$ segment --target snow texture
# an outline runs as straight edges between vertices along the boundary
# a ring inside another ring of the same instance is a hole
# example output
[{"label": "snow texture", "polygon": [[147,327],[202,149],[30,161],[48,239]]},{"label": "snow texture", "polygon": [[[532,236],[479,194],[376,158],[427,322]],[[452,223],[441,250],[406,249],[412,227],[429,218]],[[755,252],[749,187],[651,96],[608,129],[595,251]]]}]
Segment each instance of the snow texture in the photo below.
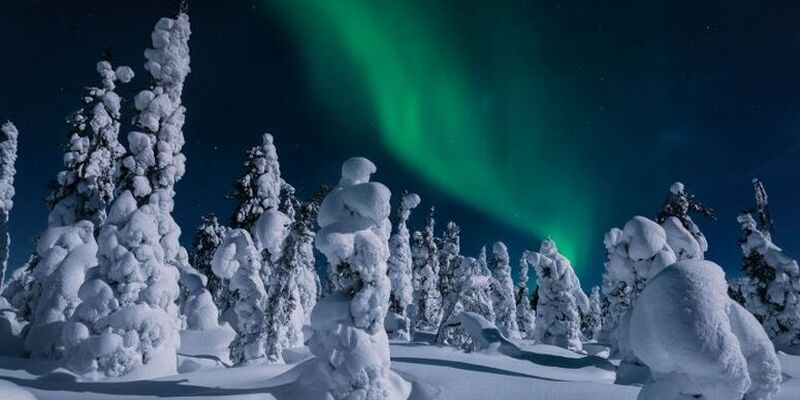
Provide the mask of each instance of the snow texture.
[{"label": "snow texture", "polygon": [[0,126],[0,161],[0,288],[2,288],[9,254],[10,238],[8,226],[9,216],[11,210],[13,206],[13,198],[15,193],[14,184],[14,177],[16,173],[15,164],[17,158],[18,138],[18,131],[14,124],[9,121]]},{"label": "snow texture", "polygon": [[316,357],[315,372],[308,371],[301,379],[309,382],[322,381],[330,399],[398,399],[402,394],[392,385],[388,338],[383,325],[388,310],[390,286],[386,263],[389,256],[388,241],[391,227],[388,218],[390,214],[390,191],[382,184],[370,181],[370,177],[376,170],[375,164],[364,158],[356,157],[343,162],[341,181],[322,201],[317,220],[321,228],[316,237],[316,247],[326,256],[329,265],[328,274],[334,293],[321,299],[312,312],[311,323],[314,333],[308,345]]},{"label": "snow texture", "polygon": [[635,301],[627,326],[632,352],[651,369],[653,378],[643,388],[639,395],[639,400],[673,400],[689,398],[700,398],[712,400],[747,399],[770,399],[777,393],[781,379],[781,370],[771,342],[756,320],[727,296],[727,286],[722,269],[714,263],[700,260],[682,260],[664,269],[650,281]]},{"label": "snow texture", "polygon": [[396,220],[393,233],[389,240],[390,256],[387,262],[388,266],[388,273],[391,284],[389,315],[387,317],[387,322],[391,319],[394,323],[391,330],[387,324],[387,331],[391,339],[407,341],[411,340],[411,321],[408,312],[413,303],[412,262],[412,257],[410,243],[410,234],[406,223],[412,210],[420,204],[420,198],[417,194],[405,193],[401,198],[399,206],[396,212]]},{"label": "snow texture", "polygon": [[581,289],[579,281],[569,261],[559,253],[554,242],[549,239],[542,241],[539,253],[529,253],[529,264],[536,270],[539,299],[538,306],[536,310],[536,324],[534,332],[535,339],[542,343],[555,345],[575,351],[582,350],[580,323],[580,314],[588,309],[588,299]]}]

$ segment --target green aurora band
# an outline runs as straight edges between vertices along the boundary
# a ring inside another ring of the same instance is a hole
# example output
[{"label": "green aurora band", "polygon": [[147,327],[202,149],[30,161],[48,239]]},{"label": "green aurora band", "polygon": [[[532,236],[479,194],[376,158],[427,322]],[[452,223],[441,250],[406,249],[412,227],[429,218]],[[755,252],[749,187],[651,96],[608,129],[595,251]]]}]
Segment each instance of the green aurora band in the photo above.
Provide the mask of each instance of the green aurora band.
[{"label": "green aurora band", "polygon": [[308,68],[313,89],[327,107],[342,114],[344,119],[366,118],[375,122],[382,141],[399,160],[455,198],[533,236],[530,247],[538,249],[535,240],[550,235],[580,271],[588,258],[592,220],[591,184],[576,147],[581,138],[573,132],[565,133],[551,113],[561,113],[546,98],[545,82],[535,80],[541,67],[535,61],[536,44],[522,32],[527,23],[505,7],[490,7],[489,14],[464,22],[435,2],[328,0],[276,0],[266,2],[268,11],[280,16],[307,54]]}]

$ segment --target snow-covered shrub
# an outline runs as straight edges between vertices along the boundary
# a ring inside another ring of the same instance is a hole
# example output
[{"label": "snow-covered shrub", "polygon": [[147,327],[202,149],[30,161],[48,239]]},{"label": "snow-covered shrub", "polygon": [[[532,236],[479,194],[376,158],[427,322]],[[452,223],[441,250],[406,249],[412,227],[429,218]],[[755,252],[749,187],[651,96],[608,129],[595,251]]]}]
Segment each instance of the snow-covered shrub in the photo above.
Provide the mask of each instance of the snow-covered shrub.
[{"label": "snow-covered shrub", "polygon": [[536,312],[536,322],[534,337],[538,342],[559,346],[575,351],[582,350],[580,324],[580,313],[588,308],[588,299],[581,289],[579,281],[573,270],[570,261],[559,253],[554,242],[549,239],[542,241],[539,253],[529,253],[529,264],[536,270],[539,300]]},{"label": "snow-covered shrub", "polygon": [[593,286],[589,296],[589,307],[588,311],[582,315],[581,330],[584,337],[589,340],[597,339],[599,333],[602,326],[602,310],[599,286]]},{"label": "snow-covered shrub", "polygon": [[436,336],[436,343],[462,348],[468,351],[476,350],[472,337],[466,329],[461,326],[460,315],[465,312],[470,312],[478,314],[488,321],[493,323],[496,319],[491,296],[491,287],[493,279],[488,271],[484,269],[479,260],[471,257],[458,256],[459,265],[454,270],[454,279],[456,292],[446,303],[443,319]]},{"label": "snow-covered shrub", "polygon": [[324,198],[319,210],[318,223],[321,228],[316,237],[316,246],[326,257],[329,263],[328,276],[334,293],[319,300],[312,314],[311,323],[314,333],[310,341],[310,349],[316,357],[314,376],[305,376],[309,380],[320,381],[327,390],[327,397],[334,399],[357,399],[372,400],[394,398],[390,373],[390,359],[388,338],[383,325],[388,309],[390,287],[386,262],[389,256],[388,240],[391,228],[388,218],[390,214],[390,191],[382,184],[370,181],[370,177],[376,170],[375,164],[364,158],[354,157],[343,163],[340,183]]},{"label": "snow-covered shrub", "polygon": [[494,279],[491,283],[492,302],[496,317],[495,323],[503,335],[509,339],[520,339],[521,337],[517,322],[515,298],[514,297],[514,283],[511,277],[510,259],[506,245],[501,242],[496,242],[493,246],[493,254],[490,262],[490,266]]},{"label": "snow-covered shrub", "polygon": [[176,372],[176,353],[180,340],[178,333],[181,327],[178,304],[180,271],[189,271],[187,252],[179,244],[180,229],[170,215],[174,207],[174,185],[184,175],[186,158],[181,152],[184,141],[182,131],[185,110],[181,103],[183,83],[190,70],[188,41],[190,33],[188,15],[181,13],[176,19],[164,18],[158,21],[151,36],[153,48],[145,50],[146,68],[153,77],[153,87],[138,93],[134,104],[139,113],[133,121],[140,130],[128,134],[129,153],[120,164],[121,193],[112,203],[107,220],[98,237],[98,267],[79,292],[82,302],[65,328],[64,336],[68,338],[69,365],[74,370],[91,378],[111,377],[129,374],[129,378],[159,376]]},{"label": "snow-covered shrub", "polygon": [[528,253],[526,250],[521,257],[519,263],[519,278],[515,297],[516,305],[516,315],[518,327],[520,331],[521,336],[527,339],[533,339],[535,330],[535,313],[531,306],[531,301],[529,293],[529,274]]},{"label": "snow-covered shrub", "polygon": [[643,387],[638,398],[642,400],[699,398],[713,400],[728,400],[732,399],[761,400],[771,399],[777,393],[781,379],[780,367],[771,342],[757,321],[727,295],[727,286],[722,269],[714,263],[700,260],[683,260],[665,268],[650,281],[635,301],[627,323],[622,325],[629,331],[630,345],[635,355],[652,370],[652,380]]},{"label": "snow-covered shrub", "polygon": [[663,228],[653,221],[641,216],[636,216],[626,223],[623,230],[614,228],[605,235],[604,242],[608,255],[602,280],[601,291],[608,305],[607,314],[602,323],[603,329],[610,337],[613,349],[617,352],[619,345],[615,337],[614,332],[620,321],[630,308],[632,303],[644,287],[648,280],[662,269],[676,261],[676,257],[672,249],[667,242],[667,235]]},{"label": "snow-covered shrub", "polygon": [[[702,258],[708,247],[705,237],[693,220],[690,214],[699,214],[712,219],[716,218],[715,210],[695,200],[694,196],[685,192],[684,184],[680,182],[674,182],[670,187],[668,195],[662,208],[656,216],[656,221],[663,226],[671,217],[678,220],[664,227],[669,238],[673,233],[678,235],[670,245],[677,244],[673,248],[678,259],[693,258]],[[694,241],[684,239],[685,235],[677,226],[681,227],[693,237]]]},{"label": "snow-covered shrub", "polygon": [[225,281],[229,282],[229,289],[231,297],[231,305],[236,317],[232,324],[237,335],[230,345],[230,359],[237,365],[256,363],[267,360],[266,347],[266,320],[265,311],[268,300],[267,293],[262,277],[262,260],[248,232],[243,229],[234,229],[227,233],[224,240],[215,253],[212,262],[212,271],[219,277]]},{"label": "snow-covered shrub", "polygon": [[108,61],[99,61],[96,68],[102,80],[101,87],[89,87],[83,99],[84,106],[67,119],[70,136],[63,159],[63,168],[51,185],[53,189],[47,200],[51,208],[48,218],[48,226],[60,226],[71,225],[82,220],[91,221],[98,232],[105,220],[107,206],[114,198],[116,186],[115,174],[119,162],[126,151],[118,139],[121,115],[121,99],[115,91],[117,83],[128,83],[134,76],[132,69],[124,65],[114,69]]},{"label": "snow-covered shrub", "polygon": [[15,165],[17,156],[18,138],[18,131],[12,122],[6,122],[0,128],[0,242],[0,288],[2,288],[9,254],[10,238],[8,228],[9,214],[13,206],[13,197],[15,193],[14,184],[14,177],[16,172]]},{"label": "snow-covered shrub", "polygon": [[32,357],[56,359],[63,356],[65,349],[61,333],[66,320],[70,317],[79,303],[78,293],[88,270],[97,265],[97,246],[94,236],[94,225],[86,219],[71,225],[48,228],[38,241],[37,249],[40,260],[32,273],[34,279],[41,287],[39,298],[31,316],[25,336],[25,347]]},{"label": "snow-covered shrub", "polygon": [[773,243],[769,233],[761,229],[751,214],[745,212],[737,217],[743,232],[743,237],[740,242],[744,257],[744,264],[743,268],[746,278],[739,287],[745,306],[761,323],[777,349],[796,354],[800,352],[800,268],[798,262]]},{"label": "snow-covered shrub", "polygon": [[236,228],[245,228],[253,234],[252,228],[263,212],[269,209],[279,210],[285,213],[289,198],[294,194],[294,188],[282,179],[280,169],[277,152],[272,134],[264,133],[262,137],[262,144],[248,150],[243,168],[245,173],[235,182],[234,191],[229,197],[238,202],[231,220],[231,227]]},{"label": "snow-covered shrub", "polygon": [[228,284],[212,272],[212,259],[217,249],[221,244],[227,232],[226,227],[220,225],[215,215],[203,216],[201,224],[196,230],[193,245],[193,251],[190,257],[191,266],[198,272],[206,277],[206,287],[210,294],[220,314],[224,313],[229,307],[229,299]]},{"label": "snow-covered shrub", "polygon": [[[408,314],[408,308],[413,304],[412,259],[410,243],[410,234],[406,223],[412,210],[420,204],[420,198],[417,194],[405,193],[401,198],[396,214],[396,220],[393,233],[389,240],[390,256],[388,260],[388,273],[391,284],[389,314],[387,318],[387,328],[390,338],[407,341],[411,339],[411,321]],[[388,321],[392,319],[392,328],[388,326]]]},{"label": "snow-covered shrub", "polygon": [[412,254],[413,271],[414,325],[417,330],[429,332],[437,330],[442,317],[442,296],[439,283],[440,277],[439,271],[438,248],[434,239],[434,227],[433,208],[431,209],[424,232],[415,232],[413,237]]}]

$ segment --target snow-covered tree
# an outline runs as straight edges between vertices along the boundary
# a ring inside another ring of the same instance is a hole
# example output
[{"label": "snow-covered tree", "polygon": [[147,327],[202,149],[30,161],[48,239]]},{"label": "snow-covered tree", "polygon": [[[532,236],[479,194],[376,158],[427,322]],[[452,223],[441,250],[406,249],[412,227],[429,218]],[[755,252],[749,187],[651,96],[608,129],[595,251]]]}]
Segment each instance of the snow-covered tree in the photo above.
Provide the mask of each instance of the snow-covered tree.
[{"label": "snow-covered tree", "polygon": [[267,360],[266,332],[267,324],[265,312],[268,301],[267,289],[262,279],[263,261],[249,233],[243,229],[235,229],[228,232],[212,258],[212,269],[215,275],[229,283],[229,289],[231,297],[231,306],[236,316],[232,324],[237,335],[230,345],[230,357],[235,365],[251,364]]},{"label": "snow-covered tree", "polygon": [[447,224],[442,237],[437,243],[438,249],[439,280],[438,285],[441,298],[445,300],[456,294],[456,284],[454,281],[454,270],[459,267],[460,259],[460,227],[450,220]]},{"label": "snow-covered tree", "polygon": [[602,280],[601,292],[608,305],[606,317],[602,323],[602,330],[610,336],[614,351],[618,350],[616,340],[613,333],[628,310],[649,279],[665,267],[675,262],[677,258],[673,250],[667,243],[667,234],[662,227],[653,221],[641,216],[637,216],[626,223],[623,230],[613,228],[605,235],[604,242],[608,255]]},{"label": "snow-covered tree", "polygon": [[442,296],[439,286],[439,277],[438,248],[434,239],[434,229],[435,221],[433,217],[434,209],[432,206],[424,231],[414,233],[412,251],[414,299],[414,319],[415,329],[428,332],[437,330],[442,317]]},{"label": "snow-covered tree", "polygon": [[513,339],[520,339],[521,337],[517,321],[514,288],[514,284],[511,274],[510,260],[507,247],[503,242],[496,242],[493,246],[493,252],[490,264],[494,279],[492,282],[492,302],[496,317],[495,323],[501,332],[506,338]]},{"label": "snow-covered tree", "polygon": [[516,313],[517,323],[521,336],[527,339],[533,339],[534,335],[535,319],[535,313],[531,306],[531,301],[529,293],[529,276],[528,251],[525,251],[521,257],[519,263],[519,279],[517,285],[515,298],[516,304]]},{"label": "snow-covered tree", "polygon": [[245,173],[235,182],[234,191],[229,197],[238,202],[231,220],[231,227],[236,228],[242,228],[251,231],[256,222],[265,210],[272,209],[279,210],[285,213],[289,206],[289,201],[294,192],[294,188],[282,179],[280,169],[277,152],[272,135],[265,132],[262,136],[262,144],[254,147],[247,151],[243,168]]},{"label": "snow-covered tree", "polygon": [[88,88],[83,100],[84,106],[67,119],[70,136],[63,159],[63,168],[51,184],[52,191],[47,200],[51,208],[48,220],[48,226],[67,226],[82,220],[91,221],[98,232],[105,220],[107,206],[114,198],[116,186],[115,174],[125,150],[118,140],[120,125],[122,99],[115,93],[117,83],[127,83],[132,79],[134,74],[131,68],[123,65],[114,69],[108,61],[99,61],[96,67],[102,81],[101,86]]},{"label": "snow-covered tree", "polygon": [[410,241],[410,234],[406,223],[412,210],[420,204],[420,198],[417,194],[409,193],[404,193],[400,200],[396,213],[396,220],[393,226],[394,231],[389,240],[390,256],[388,263],[388,273],[391,283],[389,315],[387,319],[387,330],[391,338],[406,341],[411,340],[411,321],[408,314],[408,309],[413,303],[412,260]]},{"label": "snow-covered tree", "polygon": [[768,400],[774,398],[780,387],[781,367],[772,344],[753,316],[727,296],[725,276],[723,269],[711,262],[693,259],[680,261],[666,268],[651,280],[637,298],[624,327],[633,353],[652,371],[652,378],[645,383],[638,395],[639,400],[688,399],[726,399]]},{"label": "snow-covered tree", "polygon": [[16,172],[15,165],[17,156],[18,138],[18,130],[10,121],[3,124],[0,128],[0,242],[0,288],[2,288],[9,254],[10,238],[8,227],[9,215],[13,205],[13,197],[15,193],[14,184],[14,177]]},{"label": "snow-covered tree", "polygon": [[582,350],[580,324],[580,313],[588,309],[588,299],[581,289],[579,281],[573,270],[570,261],[559,253],[553,240],[547,239],[542,242],[539,253],[529,253],[529,263],[536,270],[539,299],[536,314],[535,339],[541,343],[556,345],[575,351]]},{"label": "snow-covered tree", "polygon": [[135,106],[139,113],[133,121],[139,129],[128,134],[129,154],[121,162],[121,193],[112,203],[107,220],[98,237],[98,267],[80,290],[81,303],[76,310],[73,320],[66,326],[64,336],[69,338],[70,366],[76,372],[95,378],[119,376],[134,372],[133,377],[157,376],[176,372],[176,353],[180,340],[178,333],[182,323],[176,301],[180,293],[179,284],[180,271],[188,270],[188,255],[179,243],[180,229],[170,215],[174,206],[174,185],[184,174],[185,156],[180,152],[184,142],[182,131],[185,108],[180,104],[184,81],[190,70],[188,41],[190,33],[189,17],[182,12],[176,19],[164,18],[158,21],[151,36],[153,48],[145,50],[146,68],[153,78],[153,86],[135,96]]},{"label": "snow-covered tree", "polygon": [[[695,200],[694,196],[685,192],[684,184],[680,182],[674,182],[670,187],[670,192],[666,199],[662,208],[656,216],[656,221],[663,226],[666,231],[668,241],[679,259],[687,259],[692,258],[703,259],[703,254],[708,250],[708,245],[704,235],[692,219],[690,214],[698,214],[714,220],[717,216],[713,209]],[[685,238],[684,230],[689,233],[694,240]],[[677,220],[669,223],[672,218],[676,218]],[[673,235],[678,235],[674,240]]]},{"label": "snow-covered tree", "polygon": [[201,224],[196,229],[193,244],[193,251],[190,257],[190,263],[194,269],[206,277],[207,281],[206,287],[218,309],[221,314],[225,312],[229,307],[229,300],[228,283],[223,281],[220,277],[214,274],[212,270],[212,259],[217,249],[222,243],[228,230],[219,223],[217,217],[213,215],[202,216]]},{"label": "snow-covered tree", "polygon": [[600,290],[598,286],[593,286],[589,296],[589,307],[588,311],[582,315],[581,326],[581,330],[584,337],[589,340],[596,339],[602,326],[602,307],[601,303]]},{"label": "snow-covered tree", "polygon": [[370,181],[370,177],[376,170],[375,164],[364,158],[354,157],[344,162],[340,182],[325,198],[320,207],[318,223],[321,228],[316,237],[316,246],[326,257],[329,263],[328,278],[334,290],[332,294],[321,299],[312,313],[311,325],[315,333],[310,340],[310,348],[316,359],[312,371],[306,371],[305,378],[321,383],[326,392],[326,397],[334,399],[349,399],[356,398],[368,400],[388,399],[393,397],[388,338],[383,325],[389,304],[390,287],[386,262],[389,256],[388,240],[391,232],[390,215],[390,191],[382,184]]},{"label": "snow-covered tree", "polygon": [[299,293],[300,303],[304,317],[304,323],[309,323],[312,311],[321,294],[321,287],[320,278],[316,269],[314,249],[315,234],[314,229],[321,200],[329,189],[324,187],[313,199],[300,206],[295,216],[295,220],[290,227],[287,240],[290,244],[284,246],[284,252],[290,251],[288,260],[298,269],[296,283]]},{"label": "snow-covered tree", "polygon": [[447,303],[442,321],[436,336],[437,343],[462,348],[468,351],[476,350],[472,337],[466,329],[462,327],[460,315],[465,312],[472,312],[480,315],[489,322],[494,322],[496,318],[491,296],[492,277],[477,258],[458,256],[459,265],[454,270],[454,277],[456,288],[456,292]]},{"label": "snow-covered tree", "polygon": [[[769,215],[766,209],[766,193],[762,185],[756,184],[756,201],[765,214],[758,215],[758,207],[742,212],[737,219],[741,226],[743,235],[740,241],[744,262],[743,269],[745,276],[739,287],[746,309],[751,312],[762,325],[777,349],[792,353],[800,353],[800,269],[798,262],[773,243],[770,231],[772,227],[771,220],[764,219],[763,215]],[[750,212],[755,212],[762,224],[758,222]]]}]

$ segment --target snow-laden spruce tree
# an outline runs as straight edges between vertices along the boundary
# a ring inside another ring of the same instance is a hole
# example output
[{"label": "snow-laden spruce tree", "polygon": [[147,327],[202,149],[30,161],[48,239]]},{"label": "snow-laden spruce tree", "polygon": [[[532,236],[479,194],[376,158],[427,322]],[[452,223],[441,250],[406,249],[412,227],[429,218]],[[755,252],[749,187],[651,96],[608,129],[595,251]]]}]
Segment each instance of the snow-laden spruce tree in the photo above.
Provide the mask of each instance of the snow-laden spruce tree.
[{"label": "snow-laden spruce tree", "polygon": [[231,307],[235,315],[232,325],[237,334],[230,346],[230,357],[235,365],[252,364],[267,360],[266,332],[267,324],[265,312],[268,300],[267,290],[262,279],[263,261],[249,233],[243,229],[233,229],[227,233],[224,240],[219,246],[212,259],[212,269],[215,274],[224,281],[229,282],[229,286]]},{"label": "snow-laden spruce tree", "polygon": [[313,244],[315,236],[311,229],[317,214],[318,205],[312,201],[303,205],[290,227],[279,256],[272,267],[268,290],[268,300],[265,310],[266,325],[263,333],[266,337],[266,357],[269,362],[283,362],[283,350],[294,347],[301,347],[304,342],[303,329],[304,323],[310,322],[310,315],[316,305],[319,282],[314,266]]},{"label": "snow-laden spruce tree", "polygon": [[510,257],[509,256],[507,246],[501,242],[496,242],[493,246],[493,252],[490,264],[494,279],[492,282],[492,302],[496,316],[495,323],[501,332],[506,338],[513,339],[520,339],[521,337],[517,320],[514,287],[514,283],[511,277]]},{"label": "snow-laden spruce tree", "polygon": [[412,210],[420,204],[420,197],[413,193],[404,193],[400,200],[396,213],[396,220],[393,226],[394,230],[389,240],[390,256],[388,263],[388,272],[391,283],[389,314],[387,318],[387,331],[392,339],[408,341],[411,339],[411,322],[408,311],[413,302],[412,257],[410,243],[410,234],[406,223]]},{"label": "snow-laden spruce tree", "polygon": [[514,298],[517,304],[516,315],[517,313],[517,326],[522,337],[526,339],[533,339],[534,329],[536,322],[536,314],[531,306],[530,289],[528,289],[528,270],[531,266],[528,263],[528,251],[526,250],[519,259],[519,282],[517,282],[517,290]]},{"label": "snow-laden spruce tree", "polygon": [[582,351],[580,324],[580,313],[588,309],[588,299],[581,289],[579,281],[573,270],[570,261],[559,253],[553,240],[547,239],[542,242],[539,253],[529,253],[529,263],[536,270],[539,300],[536,312],[536,323],[534,337],[540,343],[556,345],[575,351]]},{"label": "snow-laden spruce tree", "polygon": [[238,202],[231,220],[231,227],[247,229],[253,234],[253,227],[263,212],[270,209],[279,210],[286,213],[289,201],[294,192],[294,188],[284,181],[281,175],[277,152],[272,134],[264,133],[262,137],[262,144],[248,150],[243,167],[245,173],[234,183],[234,191],[229,197]]},{"label": "snow-laden spruce tree", "polygon": [[636,216],[626,223],[623,229],[614,228],[605,234],[604,242],[608,255],[602,279],[601,291],[608,304],[608,309],[606,317],[602,323],[603,332],[609,337],[614,351],[618,350],[618,341],[614,336],[614,332],[621,320],[629,310],[633,302],[650,278],[667,266],[676,261],[675,253],[667,243],[667,235],[664,229],[653,221],[641,216]]},{"label": "snow-laden spruce tree", "polygon": [[592,340],[597,339],[599,333],[602,327],[602,309],[600,291],[599,286],[593,286],[589,296],[589,307],[588,311],[582,315],[581,330],[584,337],[588,340]]},{"label": "snow-laden spruce tree", "polygon": [[493,279],[487,268],[476,258],[459,256],[457,260],[459,264],[453,269],[454,274],[455,292],[446,303],[443,319],[436,336],[437,344],[458,347],[468,351],[477,350],[476,345],[468,331],[461,324],[461,314],[467,312],[476,313],[492,324],[496,318],[492,302],[491,289]]},{"label": "snow-laden spruce tree", "polygon": [[153,86],[135,96],[135,106],[139,113],[133,121],[139,129],[128,134],[129,154],[121,162],[121,192],[112,203],[107,220],[98,237],[98,267],[79,291],[81,302],[64,331],[70,356],[69,365],[73,370],[90,378],[114,377],[124,375],[133,378],[160,376],[176,372],[176,353],[180,340],[178,333],[182,326],[178,305],[180,271],[188,270],[188,255],[179,243],[180,229],[170,215],[174,206],[174,185],[184,174],[185,156],[180,152],[184,142],[182,130],[185,110],[181,103],[183,83],[190,70],[188,41],[190,32],[188,15],[181,13],[176,19],[164,18],[158,21],[151,36],[153,48],[145,50],[146,68],[153,78]]},{"label": "snow-laden spruce tree", "polygon": [[124,66],[113,68],[108,61],[99,61],[96,68],[101,78],[102,83],[100,87],[89,87],[83,99],[84,105],[67,119],[70,136],[63,158],[63,170],[58,173],[56,179],[51,183],[52,191],[47,200],[51,209],[48,219],[48,226],[67,226],[85,219],[93,224],[98,232],[105,220],[107,207],[114,198],[116,186],[115,174],[125,150],[118,140],[120,126],[122,98],[115,92],[117,83],[127,83],[132,79],[134,74],[131,68]]},{"label": "snow-laden spruce tree", "polygon": [[201,224],[196,229],[193,244],[193,251],[190,257],[190,264],[198,272],[206,277],[207,282],[206,287],[212,297],[213,301],[216,305],[220,314],[224,313],[229,307],[229,300],[228,283],[212,272],[212,260],[217,249],[222,243],[227,232],[227,228],[219,224],[217,217],[213,215],[202,216]]},{"label": "snow-laden spruce tree", "polygon": [[[685,192],[684,184],[680,182],[674,182],[670,187],[670,192],[665,200],[663,207],[656,216],[656,221],[665,229],[669,243],[675,252],[678,259],[701,259],[709,247],[705,237],[691,217],[691,214],[698,214],[716,220],[716,213],[713,209],[695,200],[694,196]],[[690,234],[691,238],[686,238],[685,231]]]},{"label": "snow-laden spruce tree", "polygon": [[370,181],[370,176],[377,171],[373,163],[363,157],[354,157],[343,163],[339,184],[325,197],[319,209],[318,223],[321,228],[316,237],[316,246],[327,258],[329,265],[327,275],[335,292],[319,300],[312,314],[311,323],[314,333],[308,344],[317,361],[305,372],[300,382],[313,382],[324,387],[324,398],[373,400],[401,398],[402,394],[394,387],[391,375],[388,337],[383,325],[389,307],[390,282],[387,274],[388,244],[391,228],[388,218],[390,214],[390,191],[382,184]]},{"label": "snow-laden spruce tree", "polygon": [[727,286],[723,269],[711,262],[693,259],[680,261],[667,267],[651,279],[637,298],[624,326],[633,354],[652,370],[652,378],[644,384],[638,396],[638,400],[695,399],[724,400],[732,399],[767,400],[774,398],[780,388],[781,367],[772,344],[764,331],[752,315],[726,295]]},{"label": "snow-laden spruce tree", "polygon": [[414,301],[414,325],[416,330],[432,332],[437,330],[442,317],[443,298],[439,286],[439,277],[438,249],[434,237],[434,229],[435,221],[433,217],[434,209],[432,206],[424,231],[414,232],[412,250]]},{"label": "snow-laden spruce tree", "polygon": [[9,254],[10,238],[8,227],[9,215],[13,205],[13,197],[15,193],[14,184],[14,177],[16,172],[15,165],[17,156],[18,138],[18,131],[14,124],[9,121],[0,126],[0,289],[2,288]]},{"label": "snow-laden spruce tree", "polygon": [[[798,262],[773,243],[770,231],[772,224],[765,224],[765,219],[759,216],[758,207],[743,212],[737,218],[743,233],[740,243],[743,253],[743,268],[745,278],[739,287],[743,298],[745,308],[753,314],[762,325],[777,349],[794,354],[800,353],[800,268]],[[766,207],[766,193],[761,185],[764,201]],[[756,185],[756,196],[760,194]]]},{"label": "snow-laden spruce tree", "polygon": [[443,301],[456,294],[456,282],[454,282],[454,270],[459,267],[460,259],[460,227],[452,221],[448,222],[441,238],[437,241],[438,251],[439,280],[438,285]]}]

